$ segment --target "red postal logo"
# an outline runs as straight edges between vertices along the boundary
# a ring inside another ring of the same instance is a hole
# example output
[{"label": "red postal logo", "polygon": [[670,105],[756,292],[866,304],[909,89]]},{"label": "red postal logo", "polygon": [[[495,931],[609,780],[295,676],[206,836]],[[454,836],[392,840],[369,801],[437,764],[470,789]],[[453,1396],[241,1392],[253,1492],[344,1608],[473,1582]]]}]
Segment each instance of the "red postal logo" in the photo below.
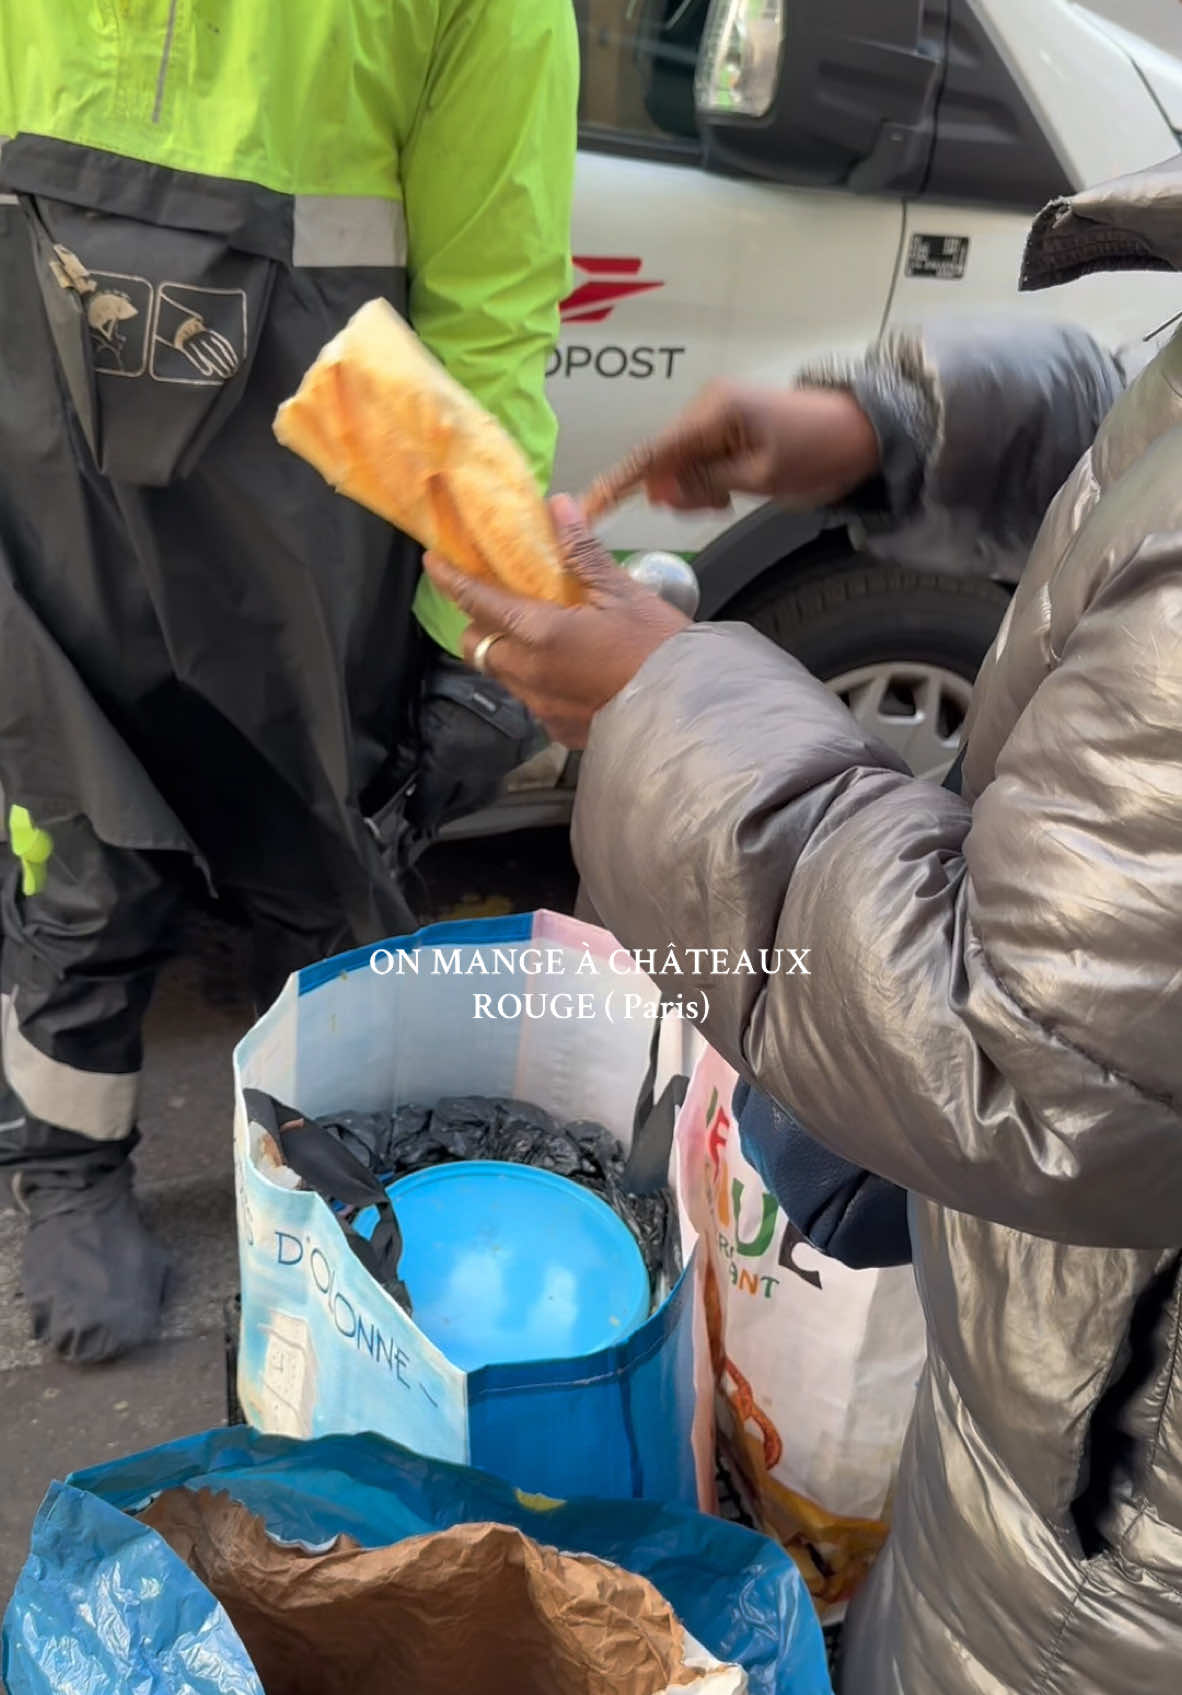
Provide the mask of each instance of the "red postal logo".
[{"label": "red postal logo", "polygon": [[561,323],[599,323],[606,320],[619,302],[631,296],[650,291],[664,286],[662,281],[642,280],[639,275],[643,262],[640,258],[623,258],[575,256],[572,263],[583,276],[569,296],[560,304]]}]

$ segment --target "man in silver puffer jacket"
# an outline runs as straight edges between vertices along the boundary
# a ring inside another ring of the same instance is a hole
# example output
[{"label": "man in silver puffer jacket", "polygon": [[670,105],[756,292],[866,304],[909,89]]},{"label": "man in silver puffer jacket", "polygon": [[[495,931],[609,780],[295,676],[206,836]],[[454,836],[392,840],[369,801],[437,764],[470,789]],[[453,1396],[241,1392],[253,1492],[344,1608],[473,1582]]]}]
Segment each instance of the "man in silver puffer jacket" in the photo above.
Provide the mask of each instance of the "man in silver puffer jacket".
[{"label": "man in silver puffer jacket", "polygon": [[[751,487],[866,514],[871,547],[905,534],[911,558],[930,540],[1034,550],[974,693],[960,796],[912,778],[804,668],[746,627],[691,626],[609,570],[566,506],[555,513],[591,601],[574,611],[537,608],[430,567],[471,614],[491,670],[572,741],[590,729],[575,822],[576,855],[594,906],[625,945],[647,948],[809,948],[809,976],[706,976],[708,1040],[835,1152],[909,1189],[915,1263],[931,1344],[900,1479],[892,1539],[852,1616],[842,1689],[852,1695],[1177,1695],[1182,1669],[1182,331],[1123,394],[1117,364],[1081,331],[1013,324],[956,340],[921,334],[879,347],[858,367],[816,371],[789,395],[710,398],[647,465],[649,494],[691,506]],[[1182,162],[1049,207],[1032,232],[1025,279],[1034,288],[1105,267],[1182,267]]]}]

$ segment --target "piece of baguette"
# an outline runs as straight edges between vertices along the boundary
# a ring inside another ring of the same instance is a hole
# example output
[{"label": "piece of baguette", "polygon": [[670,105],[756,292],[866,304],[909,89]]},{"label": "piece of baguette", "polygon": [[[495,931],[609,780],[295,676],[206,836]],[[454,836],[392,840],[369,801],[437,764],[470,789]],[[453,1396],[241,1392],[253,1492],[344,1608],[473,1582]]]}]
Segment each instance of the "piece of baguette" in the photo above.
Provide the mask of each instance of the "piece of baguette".
[{"label": "piece of baguette", "polygon": [[565,568],[545,506],[523,454],[497,421],[443,368],[386,300],[377,298],[360,309],[310,366],[296,394],[279,408],[273,427],[279,441],[311,463],[335,489],[364,505],[474,577],[494,580],[520,595],[571,605],[583,599],[580,582]]}]

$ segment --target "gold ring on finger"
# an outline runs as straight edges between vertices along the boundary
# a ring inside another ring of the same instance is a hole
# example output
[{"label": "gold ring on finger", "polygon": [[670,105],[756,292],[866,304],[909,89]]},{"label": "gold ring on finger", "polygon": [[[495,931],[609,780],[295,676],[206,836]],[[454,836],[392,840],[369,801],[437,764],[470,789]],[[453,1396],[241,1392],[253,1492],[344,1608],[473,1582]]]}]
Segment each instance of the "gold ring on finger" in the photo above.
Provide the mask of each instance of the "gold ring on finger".
[{"label": "gold ring on finger", "polygon": [[481,674],[486,674],[487,667],[486,663],[488,654],[494,643],[504,637],[504,631],[484,635],[475,646],[472,657],[472,665],[475,671]]}]

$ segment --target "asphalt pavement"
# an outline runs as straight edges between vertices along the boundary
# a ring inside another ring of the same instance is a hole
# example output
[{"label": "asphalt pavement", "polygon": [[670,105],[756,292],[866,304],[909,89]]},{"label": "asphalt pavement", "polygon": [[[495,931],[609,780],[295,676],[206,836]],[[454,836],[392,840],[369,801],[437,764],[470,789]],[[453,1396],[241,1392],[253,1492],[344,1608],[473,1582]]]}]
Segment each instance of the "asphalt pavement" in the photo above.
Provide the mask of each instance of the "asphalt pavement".
[{"label": "asphalt pavement", "polygon": [[[204,914],[194,915],[187,949],[163,978],[147,1021],[138,1172],[140,1194],[151,1223],[174,1254],[174,1279],[160,1344],[108,1367],[81,1370],[53,1360],[29,1338],[18,1286],[20,1219],[0,1196],[0,1537],[0,1608],[6,1604],[26,1552],[30,1525],[48,1483],[74,1470],[223,1423],[226,1416],[223,1311],[237,1284],[231,1133],[232,1116],[231,1049],[251,1021],[244,989],[242,937]],[[542,907],[571,911],[576,883],[562,831],[541,831],[439,847],[424,862],[423,918],[493,915]]]}]

